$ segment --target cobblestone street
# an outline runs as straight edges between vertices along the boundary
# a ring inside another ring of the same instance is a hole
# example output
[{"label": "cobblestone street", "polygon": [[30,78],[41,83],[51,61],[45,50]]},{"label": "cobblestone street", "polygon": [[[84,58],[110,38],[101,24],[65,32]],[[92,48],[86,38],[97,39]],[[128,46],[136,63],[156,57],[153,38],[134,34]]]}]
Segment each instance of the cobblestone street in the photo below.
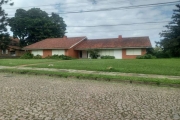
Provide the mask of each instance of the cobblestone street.
[{"label": "cobblestone street", "polygon": [[108,82],[104,81],[84,80],[80,80],[73,78],[61,78],[44,76],[26,75],[10,74],[0,73],[0,120],[43,120],[122,120],[176,120],[180,120],[180,88],[161,87],[146,85],[142,85],[126,83]]}]

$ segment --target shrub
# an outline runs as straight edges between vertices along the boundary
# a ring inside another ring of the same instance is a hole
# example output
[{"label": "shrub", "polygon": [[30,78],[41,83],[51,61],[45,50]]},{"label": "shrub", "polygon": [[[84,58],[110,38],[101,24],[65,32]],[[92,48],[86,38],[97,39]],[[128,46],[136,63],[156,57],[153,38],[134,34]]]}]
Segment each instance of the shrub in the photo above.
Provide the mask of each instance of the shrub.
[{"label": "shrub", "polygon": [[33,58],[33,54],[29,53],[31,52],[27,52],[23,54],[20,58],[21,59],[32,59]]},{"label": "shrub", "polygon": [[171,56],[171,55],[169,51],[163,51],[163,49],[159,47],[154,47],[156,48],[151,48],[147,49],[147,54],[150,54],[157,57],[158,58],[170,58]]},{"label": "shrub", "polygon": [[115,59],[115,57],[114,56],[104,55],[106,56],[101,56],[101,59]]},{"label": "shrub", "polygon": [[146,54],[142,56],[137,56],[136,59],[155,59],[157,57],[150,54]]},{"label": "shrub", "polygon": [[159,52],[155,53],[155,56],[158,58],[170,58],[171,57],[169,53],[165,52]]},{"label": "shrub", "polygon": [[97,59],[100,55],[99,54],[99,50],[95,49],[91,50],[88,50],[88,51],[90,55],[91,59]]},{"label": "shrub", "polygon": [[53,59],[59,59],[59,55],[54,55],[50,56],[46,57],[46,58]]},{"label": "shrub", "polygon": [[32,58],[34,59],[42,59],[42,56],[41,55],[37,55]]},{"label": "shrub", "polygon": [[53,56],[49,56],[45,58],[52,59],[58,59],[67,60],[71,60],[72,58],[68,56],[64,55],[51,55]]},{"label": "shrub", "polygon": [[64,55],[60,55],[59,58],[63,60],[70,60],[73,59],[69,56]]}]

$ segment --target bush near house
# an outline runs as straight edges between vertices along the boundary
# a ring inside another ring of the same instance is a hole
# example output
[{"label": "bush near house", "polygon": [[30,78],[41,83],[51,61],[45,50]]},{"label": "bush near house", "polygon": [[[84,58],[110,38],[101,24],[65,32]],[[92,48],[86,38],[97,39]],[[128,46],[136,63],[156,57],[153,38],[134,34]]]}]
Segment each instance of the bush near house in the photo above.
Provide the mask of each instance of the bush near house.
[{"label": "bush near house", "polygon": [[40,55],[35,55],[37,56],[33,56],[33,59],[42,59],[42,56]]},{"label": "bush near house", "polygon": [[90,54],[91,59],[97,59],[99,56],[100,58],[99,51],[100,50],[94,49],[90,50],[88,50],[89,56]]},{"label": "bush near house", "polygon": [[114,56],[104,55],[106,56],[101,56],[101,59],[115,59],[115,57]]},{"label": "bush near house", "polygon": [[71,60],[72,58],[68,56],[64,55],[51,55],[53,56],[49,56],[45,58],[52,59],[58,59],[67,60]]},{"label": "bush near house", "polygon": [[33,54],[29,53],[31,52],[27,52],[21,56],[20,59],[32,59],[33,58]]},{"label": "bush near house", "polygon": [[146,54],[142,56],[137,56],[136,59],[155,59],[157,57],[150,54]]},{"label": "bush near house", "polygon": [[151,54],[152,55],[157,57],[155,58],[171,58],[170,52],[167,51],[165,52],[162,51],[162,48],[158,47],[154,47],[156,48],[151,48],[147,49],[147,54]]}]

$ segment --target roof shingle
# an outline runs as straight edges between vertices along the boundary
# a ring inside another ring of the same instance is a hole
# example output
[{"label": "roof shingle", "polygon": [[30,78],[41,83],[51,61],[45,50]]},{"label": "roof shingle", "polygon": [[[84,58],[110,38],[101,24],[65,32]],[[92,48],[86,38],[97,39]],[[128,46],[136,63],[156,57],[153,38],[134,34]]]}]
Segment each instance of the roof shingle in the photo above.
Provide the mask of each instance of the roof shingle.
[{"label": "roof shingle", "polygon": [[23,48],[25,50],[41,49],[68,49],[79,42],[80,42],[86,38],[87,37],[72,37],[68,38],[66,37],[64,38],[48,38],[44,40],[38,42],[30,45]]},{"label": "roof shingle", "polygon": [[127,38],[117,38],[101,39],[96,39],[86,40],[81,43],[75,47],[76,50],[91,49],[106,49],[110,48],[108,49],[115,48],[147,48],[152,47],[150,42],[149,37],[129,37]]}]

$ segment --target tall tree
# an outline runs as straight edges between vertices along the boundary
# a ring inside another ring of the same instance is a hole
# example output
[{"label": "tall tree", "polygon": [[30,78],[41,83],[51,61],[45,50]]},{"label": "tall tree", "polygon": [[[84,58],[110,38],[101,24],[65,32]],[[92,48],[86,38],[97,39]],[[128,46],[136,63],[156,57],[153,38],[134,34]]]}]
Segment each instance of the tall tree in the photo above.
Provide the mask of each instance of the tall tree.
[{"label": "tall tree", "polygon": [[0,49],[4,49],[3,50],[7,48],[10,41],[9,35],[7,31],[7,25],[8,25],[7,20],[8,18],[7,19],[7,14],[5,13],[5,9],[4,11],[2,7],[4,4],[8,4],[12,6],[13,4],[14,3],[10,2],[12,0],[0,0]]},{"label": "tall tree", "polygon": [[65,34],[66,29],[66,25],[62,17],[61,18],[58,14],[52,13],[50,17],[46,12],[41,10],[38,8],[33,8],[29,10],[20,9],[16,10],[15,17],[14,17],[9,20],[9,24],[13,33],[13,36],[19,38],[21,46],[25,46],[39,41],[43,39],[50,38],[54,38],[63,37]]},{"label": "tall tree", "polygon": [[179,4],[175,6],[177,7],[177,8],[173,10],[172,20],[169,24],[165,26],[168,29],[161,32],[163,33],[160,33],[160,36],[164,38],[157,43],[163,48],[163,52],[168,53],[172,56],[175,57],[180,57],[180,4]]}]

